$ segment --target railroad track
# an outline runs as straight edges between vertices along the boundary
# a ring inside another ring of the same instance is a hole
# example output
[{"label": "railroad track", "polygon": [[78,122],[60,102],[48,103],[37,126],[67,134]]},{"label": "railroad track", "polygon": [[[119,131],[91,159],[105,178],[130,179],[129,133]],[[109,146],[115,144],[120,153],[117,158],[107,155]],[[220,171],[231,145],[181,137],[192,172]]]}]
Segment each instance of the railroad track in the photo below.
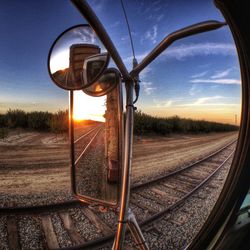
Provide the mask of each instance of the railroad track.
[{"label": "railroad track", "polygon": [[82,157],[86,152],[97,136],[103,128],[104,127],[102,124],[91,129],[87,132],[76,139],[74,140],[75,148],[75,164],[77,165],[79,161],[80,161]]},{"label": "railroad track", "polygon": [[[52,205],[24,208],[1,209],[0,226],[0,241],[2,245],[2,249],[56,249],[60,248],[69,250],[86,248],[87,249],[96,249],[100,246],[108,245],[107,249],[110,248],[116,227],[116,214],[111,211],[103,213],[96,207],[88,207],[76,201],[69,201],[71,202]],[[188,198],[203,186],[217,173],[232,156],[235,142],[232,142],[216,152],[194,163],[175,171],[150,181],[133,186],[131,196],[131,200],[130,204],[140,224],[143,228],[148,225],[165,216],[179,206]]]}]

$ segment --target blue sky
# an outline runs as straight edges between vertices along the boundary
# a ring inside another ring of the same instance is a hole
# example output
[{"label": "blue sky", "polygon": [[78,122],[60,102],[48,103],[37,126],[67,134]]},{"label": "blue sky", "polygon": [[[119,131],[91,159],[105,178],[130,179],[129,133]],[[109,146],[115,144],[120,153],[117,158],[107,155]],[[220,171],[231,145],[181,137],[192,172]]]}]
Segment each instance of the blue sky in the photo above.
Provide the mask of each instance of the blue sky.
[{"label": "blue sky", "polygon": [[[201,34],[180,40],[171,45],[167,50],[141,73],[141,95],[137,105],[138,109],[154,115],[165,116],[177,115],[199,119],[205,119],[233,123],[235,114],[240,115],[241,85],[238,59],[234,43],[228,27]],[[0,30],[1,34],[0,45],[0,112],[4,112],[9,108],[19,108],[27,110],[43,110],[54,111],[67,108],[68,104],[68,96],[67,92],[55,86],[50,79],[47,70],[47,58],[49,50],[53,42],[60,33],[71,26],[82,23],[86,23],[72,4],[67,0],[21,1],[15,0],[11,1],[3,0],[0,4]],[[223,21],[223,17],[213,4],[213,1],[158,0],[154,1],[144,0],[124,1],[132,32],[136,56],[139,61],[168,34],[183,27],[199,22],[213,19]],[[103,23],[129,70],[131,69],[132,53],[120,1],[102,0],[88,1]]]}]

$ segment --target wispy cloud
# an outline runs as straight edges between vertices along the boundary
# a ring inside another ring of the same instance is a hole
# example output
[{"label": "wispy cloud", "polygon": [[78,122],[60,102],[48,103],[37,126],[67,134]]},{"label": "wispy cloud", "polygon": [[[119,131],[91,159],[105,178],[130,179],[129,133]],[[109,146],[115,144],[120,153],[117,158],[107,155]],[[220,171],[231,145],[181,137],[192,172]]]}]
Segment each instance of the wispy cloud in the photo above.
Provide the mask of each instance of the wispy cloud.
[{"label": "wispy cloud", "polygon": [[117,21],[115,22],[108,27],[113,28],[114,28],[120,25],[120,21]]},{"label": "wispy cloud", "polygon": [[211,97],[205,97],[199,98],[192,104],[194,105],[209,104],[207,103],[214,102],[216,100],[225,98],[221,96],[213,96]]},{"label": "wispy cloud", "polygon": [[165,100],[161,101],[154,99],[153,102],[155,104],[154,107],[159,108],[166,108],[172,106],[173,102],[173,100]]},{"label": "wispy cloud", "polygon": [[162,15],[157,16],[156,20],[159,22],[164,18],[164,14],[160,14]]},{"label": "wispy cloud", "polygon": [[226,99],[226,97],[220,96],[218,95],[216,96],[202,97],[190,103],[182,104],[178,106],[181,106],[186,107],[203,106],[234,106],[239,104],[228,103],[225,103],[221,101]]},{"label": "wispy cloud", "polygon": [[144,35],[141,39],[141,43],[142,42],[145,40],[149,40],[154,44],[156,43],[158,27],[157,24],[155,25],[150,29],[146,31]]},{"label": "wispy cloud", "polygon": [[171,47],[168,49],[163,53],[166,57],[167,58],[174,58],[178,60],[181,60],[187,57],[199,56],[220,55],[236,55],[236,50],[234,45],[230,43],[197,43],[195,44],[184,44],[179,46],[175,46]]},{"label": "wispy cloud", "polygon": [[[140,62],[141,61],[146,57],[149,52],[144,52],[146,53],[136,55],[136,59]],[[123,60],[125,63],[131,63],[133,59],[133,56],[130,56],[126,58]]]},{"label": "wispy cloud", "polygon": [[199,94],[201,91],[201,86],[197,84],[192,84],[192,86],[189,91],[189,95],[193,96]]},{"label": "wispy cloud", "polygon": [[143,89],[144,93],[148,94],[146,95],[150,95],[158,88],[154,87],[153,88],[153,83],[151,82],[141,82],[141,85]]},{"label": "wispy cloud", "polygon": [[106,7],[107,3],[108,2],[97,0],[92,0],[91,3],[91,4],[96,12],[100,12],[103,11],[105,5]]},{"label": "wispy cloud", "polygon": [[191,78],[197,78],[205,76],[208,72],[209,71],[203,71],[205,72],[198,73],[191,76]]},{"label": "wispy cloud", "polygon": [[154,1],[153,0],[152,5],[157,5],[161,4],[161,0],[156,0],[158,1]]},{"label": "wispy cloud", "polygon": [[182,106],[185,107],[200,106],[209,106],[220,105],[220,102],[217,101],[221,100],[226,98],[225,97],[217,95],[215,96],[201,97],[190,103],[182,104],[178,106]]},{"label": "wispy cloud", "polygon": [[140,74],[140,79],[143,81],[148,75],[148,74],[152,73],[152,68],[149,66],[148,66],[144,69],[143,70]]},{"label": "wispy cloud", "polygon": [[221,78],[223,79],[194,79],[189,81],[192,83],[208,83],[223,84],[227,85],[234,84],[241,84],[241,80],[237,79],[225,78]]},{"label": "wispy cloud", "polygon": [[[230,55],[231,56],[235,56],[236,54],[236,50],[234,44],[228,43],[198,43],[196,44],[182,44],[184,45],[170,47],[170,48],[163,52],[162,56],[159,58],[162,60],[169,59],[173,58],[178,60],[182,60],[185,58],[197,56],[202,56],[217,55],[226,56]],[[140,54],[136,55],[137,60],[140,61],[150,52],[147,51],[142,54]],[[133,58],[129,57],[124,59],[125,62],[131,62]],[[143,41],[146,38],[142,38]]]},{"label": "wispy cloud", "polygon": [[231,68],[227,69],[223,71],[218,71],[212,76],[211,77],[212,79],[216,79],[221,78],[228,76],[231,70]]}]

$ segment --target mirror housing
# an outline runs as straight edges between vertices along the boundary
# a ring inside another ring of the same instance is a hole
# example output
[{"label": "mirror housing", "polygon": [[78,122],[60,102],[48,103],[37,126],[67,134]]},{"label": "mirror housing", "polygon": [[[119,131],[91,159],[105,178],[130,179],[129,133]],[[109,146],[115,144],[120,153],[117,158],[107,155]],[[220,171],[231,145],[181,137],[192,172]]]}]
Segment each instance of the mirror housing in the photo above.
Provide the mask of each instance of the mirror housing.
[{"label": "mirror housing", "polygon": [[[71,177],[72,191],[75,197],[85,203],[95,205],[99,205],[109,207],[118,207],[119,201],[121,178],[123,143],[124,130],[123,127],[123,104],[121,78],[118,77],[119,82],[114,85],[112,91],[109,91],[106,97],[105,106],[104,122],[99,122],[91,120],[80,121],[75,121],[73,117],[73,91],[71,92],[70,125],[71,149]],[[94,101],[100,98],[93,97]],[[119,76],[116,71],[115,77]],[[115,71],[111,70],[112,75]]]},{"label": "mirror housing", "polygon": [[107,52],[101,54],[101,49],[105,49],[92,28],[88,25],[78,25],[70,28],[65,31],[60,35],[58,37],[53,44],[49,52],[48,61],[48,68],[49,74],[52,80],[57,86],[66,90],[81,90],[89,86],[99,78],[108,65],[110,56]]}]

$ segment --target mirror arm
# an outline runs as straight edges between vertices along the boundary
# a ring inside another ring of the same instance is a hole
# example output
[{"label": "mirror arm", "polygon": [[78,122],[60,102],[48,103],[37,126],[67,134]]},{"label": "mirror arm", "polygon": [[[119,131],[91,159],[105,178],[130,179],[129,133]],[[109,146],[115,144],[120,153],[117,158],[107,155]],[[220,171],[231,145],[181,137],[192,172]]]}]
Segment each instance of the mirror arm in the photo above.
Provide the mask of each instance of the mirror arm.
[{"label": "mirror arm", "polygon": [[113,43],[102,24],[92,9],[87,2],[88,1],[82,0],[70,0],[79,11],[94,30],[108,51],[119,69],[122,75],[125,80],[131,79],[131,78],[128,71],[125,66],[120,56]]},{"label": "mirror arm", "polygon": [[73,119],[74,103],[74,92],[75,91],[71,90],[69,92],[69,131],[70,149],[70,158],[71,164],[70,164],[71,182],[71,190],[74,195],[76,195],[76,187],[74,184],[76,181],[75,171],[74,170],[75,166],[74,145],[74,123]]},{"label": "mirror arm", "polygon": [[220,28],[225,25],[228,25],[224,22],[212,21],[206,21],[204,22],[198,23],[184,28],[176,31],[172,33],[167,36],[149,53],[130,73],[131,77],[138,75],[145,67],[149,64],[159,55],[168,47],[175,41],[185,37],[204,32],[214,30]]},{"label": "mirror arm", "polygon": [[112,250],[122,250],[123,242],[124,240],[127,221],[130,193],[130,188],[131,182],[130,184],[131,166],[132,153],[133,137],[133,132],[134,114],[133,97],[134,85],[133,81],[125,81],[126,87],[127,98],[126,103],[126,118],[125,129],[124,148],[123,157],[122,180],[120,204],[119,218],[117,228],[117,232],[116,236]]}]

